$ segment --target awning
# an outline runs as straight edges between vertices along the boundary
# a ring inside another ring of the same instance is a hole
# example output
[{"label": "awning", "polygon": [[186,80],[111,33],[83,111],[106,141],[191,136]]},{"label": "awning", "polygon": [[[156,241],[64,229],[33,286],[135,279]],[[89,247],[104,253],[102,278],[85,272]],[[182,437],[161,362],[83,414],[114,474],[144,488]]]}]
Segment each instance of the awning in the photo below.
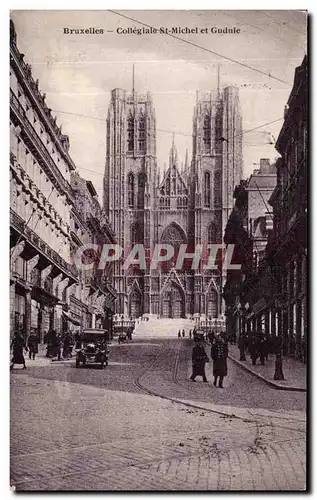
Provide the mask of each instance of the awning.
[{"label": "awning", "polygon": [[257,314],[261,312],[269,306],[264,298],[262,298],[252,306],[252,309],[255,314]]},{"label": "awning", "polygon": [[67,319],[69,321],[75,325],[80,326],[81,324],[81,322],[73,317],[69,314],[67,312],[63,311],[63,314]]}]

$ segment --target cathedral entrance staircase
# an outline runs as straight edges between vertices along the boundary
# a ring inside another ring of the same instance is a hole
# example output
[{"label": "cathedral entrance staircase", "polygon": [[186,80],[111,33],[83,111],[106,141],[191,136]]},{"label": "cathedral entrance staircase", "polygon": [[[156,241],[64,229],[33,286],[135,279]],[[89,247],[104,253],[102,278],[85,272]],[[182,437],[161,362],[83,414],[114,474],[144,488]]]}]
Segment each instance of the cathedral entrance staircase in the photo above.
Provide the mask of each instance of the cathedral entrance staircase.
[{"label": "cathedral entrance staircase", "polygon": [[149,321],[143,321],[137,320],[135,327],[134,333],[138,338],[142,337],[155,338],[177,338],[179,330],[185,330],[185,335],[188,339],[189,330],[193,330],[195,323],[191,320],[183,318],[173,318],[175,319],[167,318],[150,318]]}]

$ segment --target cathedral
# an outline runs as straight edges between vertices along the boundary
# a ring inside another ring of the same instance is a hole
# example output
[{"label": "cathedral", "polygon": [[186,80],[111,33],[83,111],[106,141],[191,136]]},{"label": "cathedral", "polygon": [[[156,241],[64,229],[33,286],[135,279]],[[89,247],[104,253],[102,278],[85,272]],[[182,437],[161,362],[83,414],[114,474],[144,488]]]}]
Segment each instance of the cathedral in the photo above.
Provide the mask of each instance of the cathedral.
[{"label": "cathedral", "polygon": [[238,88],[227,87],[217,90],[205,93],[197,93],[193,119],[193,146],[191,162],[186,151],[184,166],[180,165],[174,137],[170,148],[168,168],[162,173],[156,157],[156,122],[154,104],[150,93],[143,94],[117,89],[112,90],[107,119],[107,144],[104,183],[104,208],[117,237],[117,243],[123,248],[125,257],[135,244],[143,244],[147,263],[151,258],[156,244],[168,243],[174,246],[174,257],[152,269],[148,265],[145,270],[133,264],[124,270],[121,261],[115,262],[114,285],[118,294],[116,313],[134,318],[145,314],[171,318],[192,316],[197,313],[214,319],[222,313],[222,291],[225,275],[221,267],[221,258],[218,268],[214,270],[203,269],[208,256],[203,254],[198,267],[192,270],[190,259],[186,259],[180,270],[175,265],[180,245],[185,243],[189,254],[196,246],[201,244],[204,252],[211,243],[222,243],[224,230],[233,204],[233,190],[242,177],[242,120],[240,110]]}]

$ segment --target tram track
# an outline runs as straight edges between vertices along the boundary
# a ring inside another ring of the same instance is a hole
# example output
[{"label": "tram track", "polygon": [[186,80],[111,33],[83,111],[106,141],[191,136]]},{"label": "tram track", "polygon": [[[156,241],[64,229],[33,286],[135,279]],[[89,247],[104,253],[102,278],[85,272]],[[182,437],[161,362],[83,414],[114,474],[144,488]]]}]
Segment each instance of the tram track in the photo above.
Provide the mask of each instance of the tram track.
[{"label": "tram track", "polygon": [[[213,409],[191,402],[184,401],[176,397],[169,396],[158,392],[145,386],[141,381],[145,374],[157,363],[164,353],[163,344],[160,351],[157,355],[149,364],[145,366],[134,380],[133,382],[136,387],[144,393],[153,396],[179,404],[186,407],[218,415],[224,418],[233,418],[259,425],[263,425],[271,427],[273,423],[265,423],[251,416],[249,417],[235,415],[235,414]],[[180,383],[177,377],[179,362],[179,358],[181,350],[181,345],[175,354],[172,372],[172,382],[179,387],[186,391],[190,394],[192,391]],[[293,428],[277,424],[275,427],[277,427],[289,430],[294,430]],[[297,419],[287,418],[288,421],[303,423],[302,421],[298,421]],[[258,417],[270,418],[268,415],[262,414],[257,414]],[[273,418],[285,420],[285,417],[276,415]],[[306,430],[298,429],[296,431],[306,434]]]}]

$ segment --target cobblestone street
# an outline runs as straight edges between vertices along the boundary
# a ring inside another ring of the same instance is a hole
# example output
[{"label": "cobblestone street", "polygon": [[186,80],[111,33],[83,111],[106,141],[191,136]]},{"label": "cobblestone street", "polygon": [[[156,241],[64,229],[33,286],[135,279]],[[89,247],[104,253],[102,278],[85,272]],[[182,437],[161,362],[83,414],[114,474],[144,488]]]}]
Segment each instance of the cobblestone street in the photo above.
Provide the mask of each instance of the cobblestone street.
[{"label": "cobblestone street", "polygon": [[[274,390],[229,361],[228,366],[229,373],[223,390],[214,388],[211,383],[189,382],[191,349],[188,341],[154,339],[113,346],[108,367],[103,370],[94,367],[76,370],[74,361],[52,362],[43,358],[28,362],[27,370],[14,369],[11,374],[11,484],[19,491],[54,490],[305,490],[305,393]],[[211,363],[207,369],[207,378],[211,381]]]}]

